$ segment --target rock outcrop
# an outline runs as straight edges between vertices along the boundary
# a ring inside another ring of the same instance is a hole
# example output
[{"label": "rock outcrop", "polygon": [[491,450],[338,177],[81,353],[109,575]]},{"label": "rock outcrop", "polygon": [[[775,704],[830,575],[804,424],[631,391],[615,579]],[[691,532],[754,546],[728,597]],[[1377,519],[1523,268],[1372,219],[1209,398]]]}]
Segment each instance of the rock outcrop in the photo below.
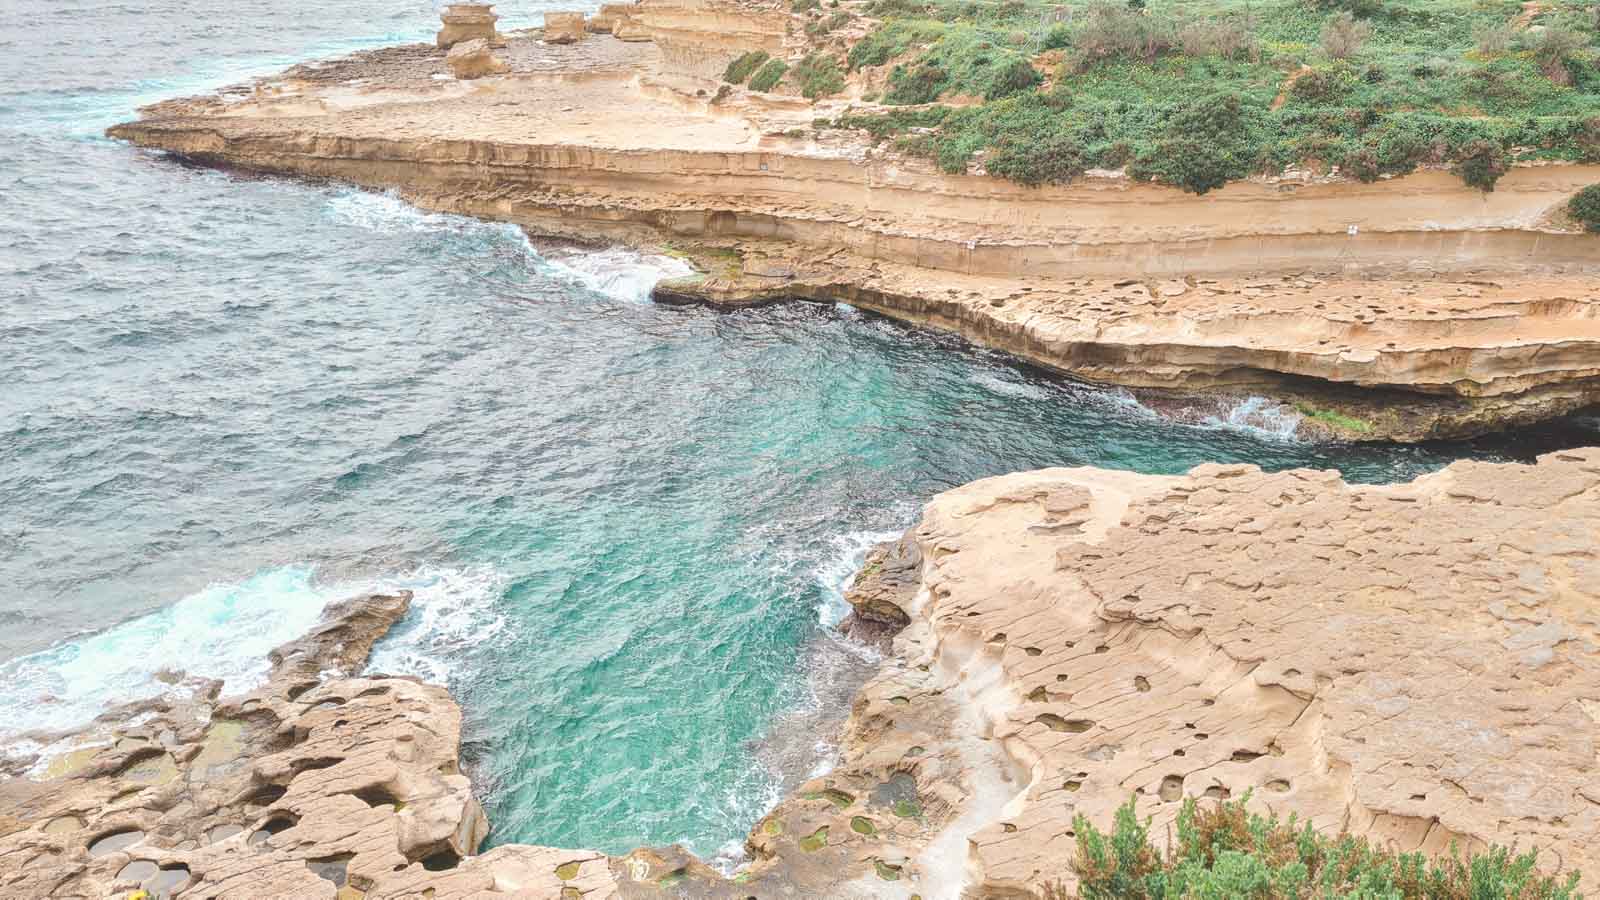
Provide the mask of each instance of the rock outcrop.
[{"label": "rock outcrop", "polygon": [[440,15],[442,26],[436,35],[437,47],[448,49],[463,41],[482,40],[491,45],[498,43],[500,39],[494,27],[499,18],[493,11],[493,4],[462,3],[448,5]]},{"label": "rock outcrop", "polygon": [[354,675],[377,638],[405,611],[408,597],[361,597],[329,609],[324,626],[274,652],[268,682],[245,697],[216,700],[216,687],[109,713],[30,774],[0,783],[0,897],[103,897],[138,887],[204,898],[729,898],[1042,898],[1048,884],[1070,884],[1076,815],[1104,825],[1131,795],[1161,836],[1186,797],[1230,799],[1408,851],[1476,850],[1493,843],[1538,850],[1545,869],[1583,872],[1592,891],[1600,877],[1600,448],[1547,454],[1535,466],[1461,462],[1405,485],[1350,486],[1335,473],[1208,465],[1176,477],[1090,469],[1051,469],[985,479],[937,496],[908,536],[876,550],[849,592],[858,618],[891,652],[855,700],[835,769],[802,785],[755,825],[746,843],[752,862],[730,879],[678,848],[642,848],[626,855],[510,845],[474,856],[487,826],[457,761],[461,713],[443,689],[406,678]]},{"label": "rock outcrop", "polygon": [[[719,82],[722,67],[743,49],[787,54],[791,23],[782,5],[726,0],[645,0],[603,9],[599,27],[646,44],[591,39],[562,47],[519,36],[499,56],[511,69],[492,92],[452,90],[414,56],[367,54],[319,71],[298,68],[241,103],[198,99],[159,104],[111,134],[203,162],[394,189],[422,206],[517,223],[538,236],[673,246],[696,260],[703,274],[660,286],[658,298],[741,305],[790,297],[845,301],[907,320],[949,329],[1075,377],[1153,391],[1260,394],[1305,407],[1308,432],[1355,439],[1416,440],[1468,436],[1554,416],[1600,401],[1600,238],[1563,229],[1551,216],[1578,188],[1600,180],[1600,166],[1517,166],[1487,195],[1438,170],[1370,184],[1298,176],[1236,183],[1201,197],[1104,173],[1064,187],[1028,188],[994,178],[946,174],[847,131],[813,127],[851,104],[743,93]],[[353,93],[346,82],[354,67],[366,86]],[[575,18],[560,33],[577,37],[585,26]]]},{"label": "rock outcrop", "polygon": [[584,38],[587,34],[584,12],[545,12],[544,17],[543,39],[548,43],[561,45],[574,43]]},{"label": "rock outcrop", "polygon": [[0,782],[0,895],[9,898],[105,898],[144,888],[157,897],[307,900],[428,896],[459,899],[494,889],[513,897],[556,898],[569,886],[597,899],[614,895],[608,861],[601,854],[508,846],[474,857],[488,824],[458,763],[460,711],[444,689],[405,678],[357,677],[374,643],[407,611],[410,596],[363,596],[330,607],[318,629],[272,652],[270,676],[262,687],[242,697],[216,700],[217,685],[108,713],[85,732],[64,738],[70,747],[31,776]]},{"label": "rock outcrop", "polygon": [[452,47],[447,55],[447,62],[453,75],[459,79],[468,80],[505,73],[509,69],[504,63],[494,56],[488,42],[480,38],[459,42]]}]

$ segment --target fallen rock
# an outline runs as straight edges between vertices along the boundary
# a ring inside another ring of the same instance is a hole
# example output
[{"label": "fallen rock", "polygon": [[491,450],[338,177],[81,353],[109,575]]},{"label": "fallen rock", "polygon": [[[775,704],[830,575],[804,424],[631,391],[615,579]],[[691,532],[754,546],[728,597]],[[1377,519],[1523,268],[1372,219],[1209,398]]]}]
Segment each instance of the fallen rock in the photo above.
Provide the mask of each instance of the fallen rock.
[{"label": "fallen rock", "polygon": [[504,73],[509,70],[506,64],[494,56],[487,41],[480,38],[461,42],[452,47],[447,55],[447,63],[456,78],[466,80]]},{"label": "fallen rock", "polygon": [[549,44],[571,44],[583,39],[587,33],[585,27],[585,15],[581,12],[545,12],[543,39]]}]

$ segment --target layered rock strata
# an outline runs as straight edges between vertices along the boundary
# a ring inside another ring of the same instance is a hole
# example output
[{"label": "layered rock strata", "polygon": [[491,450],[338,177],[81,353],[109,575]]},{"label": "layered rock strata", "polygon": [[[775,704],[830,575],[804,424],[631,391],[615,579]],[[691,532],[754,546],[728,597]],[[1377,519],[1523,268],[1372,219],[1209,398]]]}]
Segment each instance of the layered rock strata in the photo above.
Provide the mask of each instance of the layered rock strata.
[{"label": "layered rock strata", "polygon": [[[158,104],[111,134],[199,161],[397,190],[421,206],[513,222],[540,236],[673,246],[696,261],[703,275],[663,286],[660,297],[737,304],[791,297],[850,301],[893,316],[950,329],[1076,377],[1140,388],[1268,394],[1311,409],[1307,431],[1347,438],[1412,440],[1469,435],[1561,414],[1600,399],[1600,239],[1560,226],[1558,211],[1575,190],[1600,180],[1600,166],[1518,166],[1486,195],[1437,170],[1368,185],[1306,176],[1238,183],[1200,197],[1106,173],[1066,187],[1027,188],[987,176],[952,176],[869,143],[858,133],[812,126],[859,103],[748,94],[716,80],[728,60],[749,49],[782,57],[799,51],[794,26],[783,6],[720,0],[646,0],[603,9],[595,28],[651,41],[642,45],[600,38],[559,48],[516,36],[499,55],[510,71],[468,89],[433,77],[446,69],[423,54],[367,54],[319,69],[298,68],[230,102],[204,98]],[[560,34],[582,35],[576,20]]]},{"label": "layered rock strata", "polygon": [[364,596],[333,606],[314,632],[273,652],[267,683],[244,696],[218,700],[216,683],[109,713],[76,736],[40,736],[67,748],[34,771],[0,782],[0,896],[8,898],[106,898],[144,889],[156,897],[310,900],[316,898],[505,896],[556,900],[568,886],[600,898],[612,894],[609,862],[600,854],[521,847],[500,848],[474,857],[488,824],[458,763],[461,712],[443,688],[406,678],[358,677],[372,646],[408,608],[410,596]]},{"label": "layered rock strata", "polygon": [[448,49],[463,41],[482,40],[492,45],[498,43],[499,39],[495,26],[499,17],[493,11],[493,4],[464,3],[448,5],[440,15],[442,26],[436,35],[436,45],[441,48]]}]

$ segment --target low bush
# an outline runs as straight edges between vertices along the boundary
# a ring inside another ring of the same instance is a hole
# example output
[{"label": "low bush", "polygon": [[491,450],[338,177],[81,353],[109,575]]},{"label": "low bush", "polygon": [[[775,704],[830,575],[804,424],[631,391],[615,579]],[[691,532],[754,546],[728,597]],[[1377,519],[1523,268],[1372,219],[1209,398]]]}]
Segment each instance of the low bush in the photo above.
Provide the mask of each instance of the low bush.
[{"label": "low bush", "polygon": [[1173,48],[1177,41],[1176,26],[1172,20],[1152,15],[1138,8],[1104,0],[1090,6],[1081,25],[1073,36],[1076,67],[1081,70],[1101,61],[1118,58],[1151,61],[1160,54]]},{"label": "low bush", "polygon": [[1200,195],[1221,187],[1229,181],[1245,177],[1255,162],[1252,135],[1252,110],[1247,109],[1237,95],[1221,92],[1193,100],[1177,109],[1167,121],[1161,138],[1150,148],[1136,156],[1130,167],[1130,176],[1153,179]]},{"label": "low bush", "polygon": [[863,67],[883,65],[915,48],[923,47],[937,40],[944,32],[946,27],[943,23],[923,20],[896,20],[882,25],[851,47],[847,57],[847,67],[852,71]]},{"label": "low bush", "polygon": [[[1132,799],[1117,811],[1112,832],[1106,835],[1080,814],[1074,821],[1076,853],[1072,864],[1080,880],[1079,895],[1084,900],[1163,900],[1167,898],[1250,898],[1254,900],[1308,900],[1312,898],[1393,898],[1397,900],[1508,900],[1578,900],[1578,872],[1560,880],[1539,874],[1535,852],[1517,855],[1500,846],[1464,858],[1456,854],[1431,860],[1420,853],[1394,853],[1352,836],[1325,837],[1292,817],[1286,821],[1247,812],[1245,800],[1220,802],[1204,809],[1192,798],[1185,800],[1178,816],[1175,837],[1165,856],[1150,844],[1147,824],[1139,822]],[[1047,897],[1065,899],[1066,891],[1057,885],[1045,891]]]},{"label": "low bush", "polygon": [[1457,155],[1454,171],[1469,185],[1485,192],[1492,192],[1496,183],[1509,169],[1510,162],[1504,147],[1495,141],[1480,139],[1469,142]]},{"label": "low bush", "polygon": [[759,68],[769,60],[769,54],[765,51],[757,51],[746,52],[728,64],[723,76],[723,81],[732,84],[742,84]]},{"label": "low bush", "polygon": [[1588,47],[1588,40],[1573,29],[1560,25],[1550,25],[1530,35],[1526,42],[1526,47],[1545,76],[1557,85],[1568,86],[1574,82],[1570,67],[1571,58]]},{"label": "low bush", "polygon": [[1029,139],[1020,135],[1005,135],[996,141],[984,161],[984,167],[990,173],[1030,187],[1036,187],[1045,184],[1065,184],[1084,173],[1087,165],[1082,147],[1069,135],[1055,134],[1040,140]]},{"label": "low bush", "polygon": [[1027,60],[1018,58],[1004,64],[995,70],[988,86],[984,92],[985,100],[997,100],[1032,88],[1041,81],[1041,76]]},{"label": "low bush", "polygon": [[888,91],[884,94],[883,102],[892,105],[913,105],[935,102],[942,92],[948,79],[944,70],[930,63],[919,63],[910,68],[898,65],[891,71]]},{"label": "low bush", "polygon": [[1572,218],[1584,226],[1586,230],[1592,233],[1600,233],[1600,183],[1581,189],[1568,203],[1568,211]]},{"label": "low bush", "polygon": [[1324,52],[1330,59],[1339,60],[1347,59],[1357,54],[1372,36],[1372,24],[1358,19],[1349,11],[1331,17],[1323,26],[1320,33],[1320,44]]},{"label": "low bush", "polygon": [[813,53],[808,55],[795,65],[791,72],[791,80],[800,87],[802,95],[808,99],[815,99],[836,93],[844,88],[844,80],[843,75],[833,57],[819,53]]},{"label": "low bush", "polygon": [[751,78],[748,86],[751,90],[763,92],[769,91],[776,87],[788,70],[787,64],[780,60],[770,60],[760,67]]}]

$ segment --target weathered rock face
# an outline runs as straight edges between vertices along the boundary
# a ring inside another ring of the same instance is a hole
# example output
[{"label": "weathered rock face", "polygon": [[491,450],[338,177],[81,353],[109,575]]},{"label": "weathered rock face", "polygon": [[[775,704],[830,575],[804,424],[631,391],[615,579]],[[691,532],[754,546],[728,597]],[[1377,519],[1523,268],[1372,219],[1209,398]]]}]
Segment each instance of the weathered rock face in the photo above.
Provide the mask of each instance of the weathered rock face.
[{"label": "weathered rock face", "polygon": [[498,17],[493,11],[493,4],[450,4],[441,14],[442,27],[436,34],[436,45],[442,48],[450,48],[463,41],[482,40],[492,45],[499,41],[495,27]]},{"label": "weathered rock face", "polygon": [[898,633],[880,672],[857,695],[835,769],[802,785],[758,823],[746,841],[753,863],[730,880],[678,848],[641,849],[615,860],[595,852],[508,845],[474,856],[487,824],[457,763],[460,712],[443,689],[403,678],[349,676],[407,605],[408,596],[358,598],[330,609],[322,627],[274,652],[268,683],[245,697],[217,700],[215,683],[193,695],[111,712],[41,771],[0,783],[0,897],[102,897],[139,887],[205,898],[730,898],[1042,897],[1046,884],[1072,882],[1073,820],[1079,813],[1103,825],[1130,795],[1162,835],[1185,797],[1250,798],[1253,806],[1412,851],[1473,850],[1491,842],[1539,850],[1544,867],[1585,872],[1591,891],[1600,877],[1600,448],[1551,454],[1532,466],[1463,462],[1405,485],[1357,488],[1328,472],[1263,473],[1251,466],[1203,466],[1182,477],[1090,469],[1052,469],[982,480],[936,497],[912,533],[875,551],[851,590],[857,618]]},{"label": "weathered rock face", "polygon": [[584,12],[546,12],[544,16],[544,25],[543,38],[547,43],[558,44],[571,44],[584,38],[587,35]]},{"label": "weathered rock face", "polygon": [[447,63],[456,78],[469,80],[503,73],[509,70],[507,65],[494,56],[487,41],[481,39],[474,39],[456,43],[450,50],[447,56]]},{"label": "weathered rock face", "polygon": [[1057,469],[986,479],[938,497],[914,533],[926,560],[919,620],[931,628],[928,686],[885,714],[916,719],[920,707],[977,678],[994,684],[979,700],[987,733],[1026,774],[970,838],[967,875],[983,896],[1026,895],[1051,879],[1069,880],[1073,815],[1104,823],[1131,794],[1162,835],[1185,797],[1252,797],[1251,805],[1406,849],[1438,853],[1492,842],[1539,850],[1546,868],[1584,871],[1590,889],[1600,880],[1600,701],[1600,448],[1547,455],[1536,467],[1463,462],[1407,485],[1356,488],[1323,471],[1264,474],[1246,466],[1203,466],[1184,477],[1154,477],[1087,469]]},{"label": "weathered rock face", "polygon": [[635,4],[631,3],[601,4],[598,11],[585,22],[585,29],[592,33],[612,33],[618,23],[627,20]]},{"label": "weathered rock face", "polygon": [[267,684],[246,696],[218,701],[211,692],[114,711],[79,736],[76,747],[35,775],[0,782],[0,897],[102,898],[144,887],[159,897],[180,889],[184,898],[335,898],[419,896],[424,887],[436,898],[465,897],[496,888],[516,897],[558,898],[566,885],[599,899],[611,895],[608,862],[600,854],[536,848],[503,848],[471,859],[488,826],[457,761],[461,713],[444,689],[403,678],[347,676],[363,666],[372,645],[408,609],[410,596],[359,597],[330,608],[316,631],[273,652]]},{"label": "weathered rock face", "polygon": [[165,103],[112,134],[202,161],[398,190],[419,205],[520,224],[537,235],[646,244],[667,240],[700,256],[707,275],[660,287],[657,297],[739,305],[795,296],[850,303],[971,338],[1079,378],[1159,391],[1255,393],[1308,407],[1307,423],[1343,438],[1414,440],[1468,436],[1560,415],[1600,400],[1600,239],[1539,225],[1578,188],[1600,179],[1600,167],[1551,165],[1515,168],[1486,196],[1439,171],[1379,183],[1237,183],[1202,197],[1114,177],[1032,189],[985,177],[950,175],[863,144],[852,132],[805,133],[819,111],[803,100],[712,97],[713,84],[685,76],[690,60],[718,71],[736,47],[782,47],[785,13],[775,7],[714,0],[649,0],[614,11],[612,28],[635,21],[655,42],[641,47],[596,39],[560,48],[521,38],[499,55],[512,69],[492,93],[448,89],[410,58],[364,57],[360,74],[379,96],[352,99],[344,80],[300,69],[285,79],[280,96],[264,90],[245,103]]}]

